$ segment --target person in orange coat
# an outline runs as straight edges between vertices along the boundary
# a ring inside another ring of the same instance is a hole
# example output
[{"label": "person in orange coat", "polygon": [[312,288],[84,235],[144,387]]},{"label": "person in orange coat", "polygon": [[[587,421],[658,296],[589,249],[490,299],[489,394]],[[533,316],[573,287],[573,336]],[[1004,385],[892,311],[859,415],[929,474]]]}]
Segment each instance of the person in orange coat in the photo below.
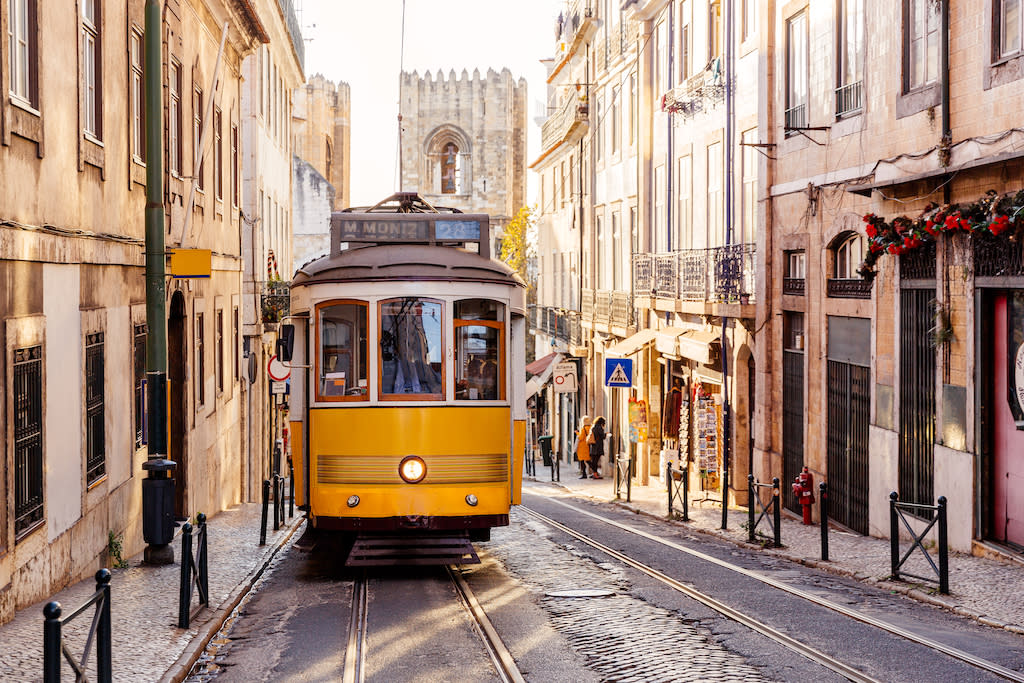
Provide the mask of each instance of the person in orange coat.
[{"label": "person in orange coat", "polygon": [[587,464],[590,459],[589,448],[587,441],[591,427],[591,418],[588,416],[582,416],[579,429],[576,435],[576,453],[579,464],[581,474],[579,479],[587,479]]}]

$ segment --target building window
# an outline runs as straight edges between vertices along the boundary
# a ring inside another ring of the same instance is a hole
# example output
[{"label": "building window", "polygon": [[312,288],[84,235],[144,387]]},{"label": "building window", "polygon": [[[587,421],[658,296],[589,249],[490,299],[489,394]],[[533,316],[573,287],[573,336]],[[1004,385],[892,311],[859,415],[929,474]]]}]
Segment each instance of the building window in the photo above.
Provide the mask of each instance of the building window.
[{"label": "building window", "polygon": [[724,246],[724,219],[723,212],[724,204],[722,186],[723,167],[722,148],[722,143],[713,143],[707,147],[707,213],[708,247]]},{"label": "building window", "polygon": [[666,26],[664,22],[657,24],[655,40],[655,83],[658,95],[662,94],[669,90],[669,85],[670,75],[668,72],[668,58],[669,46],[666,37]]},{"label": "building window", "polygon": [[232,309],[233,354],[233,378],[236,383],[239,379],[240,371],[240,347],[239,310],[237,306]]},{"label": "building window", "polygon": [[629,144],[632,148],[635,142],[637,120],[636,113],[636,78],[635,74],[630,74],[628,82],[628,114]]},{"label": "building window", "polygon": [[240,200],[240,185],[239,162],[239,134],[237,124],[232,124],[231,129],[231,138],[230,142],[231,148],[231,174],[232,196],[232,205],[238,208]]},{"label": "building window", "polygon": [[86,471],[87,485],[91,485],[105,475],[105,420],[104,397],[104,334],[100,332],[87,335],[85,352],[86,388]]},{"label": "building window", "polygon": [[442,152],[440,168],[441,176],[441,190],[442,194],[457,194],[460,177],[460,159],[458,146],[452,142],[448,142],[444,147]]},{"label": "building window", "polygon": [[864,257],[863,237],[858,233],[853,233],[842,242],[834,251],[834,278],[839,279],[860,279],[856,271]]},{"label": "building window", "polygon": [[195,351],[196,355],[195,376],[195,381],[196,403],[198,407],[205,403],[205,322],[203,313],[197,313],[196,318],[196,327],[195,331],[196,337]]},{"label": "building window", "polygon": [[595,99],[594,119],[596,131],[594,136],[595,142],[595,156],[597,161],[601,160],[603,156],[604,138],[604,129],[603,122],[602,101],[601,97]]},{"label": "building window", "polygon": [[215,372],[217,380],[217,388],[218,394],[223,393],[225,384],[224,379],[224,318],[222,310],[217,310],[215,321],[216,325],[215,334]]},{"label": "building window", "polygon": [[182,83],[182,67],[177,61],[172,60],[170,66],[169,89],[170,94],[169,101],[168,131],[169,169],[172,174],[180,177],[182,168],[182,129],[183,125],[181,101]]},{"label": "building window", "polygon": [[37,36],[37,0],[9,0],[8,35],[10,70],[10,92],[13,98],[38,110],[38,59]]},{"label": "building window", "polygon": [[615,85],[612,90],[611,123],[611,150],[614,155],[619,148],[621,136],[620,98],[621,92],[621,88]]},{"label": "building window", "polygon": [[596,251],[597,259],[596,288],[600,290],[605,288],[605,283],[608,279],[607,268],[607,239],[605,233],[603,216],[599,215],[596,218]]},{"label": "building window", "polygon": [[905,42],[904,89],[908,92],[930,85],[937,80],[939,61],[939,45],[940,11],[941,3],[934,0],[907,0],[905,7]]},{"label": "building window", "polygon": [[785,277],[789,279],[797,279],[804,280],[806,276],[806,256],[804,251],[790,251],[786,252],[785,266],[786,270]]},{"label": "building window", "polygon": [[740,0],[741,4],[740,13],[741,11],[741,37],[744,42],[750,39],[755,33],[757,26],[757,0]]},{"label": "building window", "polygon": [[214,175],[215,195],[218,200],[223,200],[223,152],[222,129],[222,115],[219,108],[214,111],[213,127],[214,125]]},{"label": "building window", "polygon": [[739,243],[753,243],[756,239],[757,213],[758,160],[757,145],[757,128],[745,131],[741,134],[742,192],[741,234],[739,236]]},{"label": "building window", "polygon": [[665,253],[669,248],[670,228],[667,224],[667,209],[665,204],[667,192],[666,183],[666,170],[664,165],[660,165],[654,168],[653,182],[654,186],[654,219],[653,231],[656,253]]},{"label": "building window", "polygon": [[134,325],[133,349],[134,361],[134,442],[136,450],[143,445],[143,439],[145,408],[144,384],[146,376],[146,358],[147,326],[144,324]]},{"label": "building window", "polygon": [[622,263],[623,257],[621,235],[621,212],[617,210],[611,213],[611,232],[612,254],[612,287],[613,291],[623,291],[623,272]]},{"label": "building window", "polygon": [[685,0],[680,4],[679,17],[679,43],[678,66],[678,82],[683,83],[689,78],[691,66],[690,63],[690,50],[691,46],[690,29],[691,5],[690,0]]},{"label": "building window", "polygon": [[858,111],[862,108],[863,93],[862,89],[864,44],[863,13],[863,0],[839,0],[839,7],[837,33],[838,42],[837,51],[837,80],[835,113],[837,117]]},{"label": "building window", "polygon": [[708,13],[708,41],[709,51],[708,56],[709,60],[721,58],[723,51],[723,39],[722,6],[720,1],[716,1],[709,4]]},{"label": "building window", "polygon": [[677,238],[674,245],[678,249],[692,248],[692,158],[689,154],[678,159],[677,187],[678,202],[676,219],[678,227]]},{"label": "building window", "polygon": [[786,86],[785,129],[803,128],[807,127],[808,72],[806,11],[802,11],[786,21]]},{"label": "building window", "polygon": [[97,0],[82,0],[82,52],[83,86],[84,91],[83,102],[84,109],[83,116],[84,131],[98,140],[102,140],[102,60],[100,36],[100,12]]},{"label": "building window", "polygon": [[145,163],[146,159],[145,136],[145,100],[143,50],[143,34],[133,29],[130,33],[130,85],[132,154],[137,161]]},{"label": "building window", "polygon": [[994,37],[995,50],[994,58],[998,60],[1014,56],[1021,51],[1022,37],[1022,21],[1024,21],[1024,13],[1021,6],[1021,0],[997,0],[998,9],[995,14],[996,23],[995,28],[996,33]]},{"label": "building window", "polygon": [[195,87],[193,93],[193,137],[194,145],[193,172],[196,177],[197,188],[201,191],[205,190],[204,177],[204,168],[205,166],[201,146],[201,136],[203,120],[203,94],[201,88]]},{"label": "building window", "polygon": [[15,537],[19,538],[29,531],[37,527],[43,519],[44,505],[44,480],[42,426],[43,414],[42,391],[42,346],[15,349],[13,353],[13,371],[14,387],[13,398],[15,521]]}]

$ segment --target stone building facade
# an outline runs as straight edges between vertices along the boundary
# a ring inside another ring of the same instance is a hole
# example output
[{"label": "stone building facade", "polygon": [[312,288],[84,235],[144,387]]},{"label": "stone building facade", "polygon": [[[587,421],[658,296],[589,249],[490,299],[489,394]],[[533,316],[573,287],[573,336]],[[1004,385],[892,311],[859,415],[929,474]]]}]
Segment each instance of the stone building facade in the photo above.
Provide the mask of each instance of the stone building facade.
[{"label": "stone building facade", "polygon": [[330,219],[335,196],[335,188],[318,171],[313,165],[297,156],[293,156],[292,162],[293,174],[292,218],[293,230],[292,234],[293,256],[295,267],[299,268],[308,261],[330,253]]},{"label": "stone building facade", "polygon": [[[144,1],[79,3],[71,14],[63,4],[16,0],[0,5],[0,253],[0,377],[4,397],[0,409],[0,620],[111,563],[111,539],[120,540],[124,559],[142,550],[142,464],[148,459],[142,424],[147,335],[144,280],[146,154],[143,111]],[[282,21],[278,3],[250,4],[169,0],[161,16],[166,247],[195,247],[212,251],[210,278],[167,280],[169,457],[177,463],[175,515],[183,519],[202,511],[211,516],[243,499],[241,322],[244,225],[241,182],[242,60],[268,38],[267,27]],[[217,63],[221,32],[227,30],[222,59]],[[205,126],[207,145],[198,145]]]},{"label": "stone building facade", "polygon": [[351,109],[350,86],[344,82],[333,83],[319,73],[294,90],[291,114],[292,122],[293,149],[295,156],[305,161],[333,186],[332,210],[340,210],[350,205]]},{"label": "stone building facade", "polygon": [[[458,78],[453,70],[446,76],[439,71],[436,75],[404,72],[400,78],[400,113],[402,117],[401,160],[401,190],[417,192],[431,204],[458,208],[466,212],[488,213],[491,217],[492,233],[500,235],[500,230],[526,203],[526,160],[527,85],[523,78],[516,79],[507,68],[498,73],[490,68],[484,77],[475,69],[471,77],[464,69]],[[380,199],[389,194],[383,187]]]}]

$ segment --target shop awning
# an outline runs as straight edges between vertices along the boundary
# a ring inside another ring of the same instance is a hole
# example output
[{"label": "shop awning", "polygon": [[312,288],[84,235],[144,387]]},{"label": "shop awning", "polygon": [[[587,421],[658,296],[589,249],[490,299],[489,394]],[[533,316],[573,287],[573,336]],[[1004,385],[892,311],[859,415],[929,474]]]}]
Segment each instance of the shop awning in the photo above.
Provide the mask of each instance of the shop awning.
[{"label": "shop awning", "polygon": [[657,336],[658,332],[656,329],[646,328],[605,349],[604,354],[608,356],[624,357],[634,354],[645,345],[649,343]]},{"label": "shop awning", "polygon": [[679,356],[691,359],[703,364],[710,364],[712,360],[711,353],[711,344],[719,342],[719,332],[688,330],[676,338],[676,342]]},{"label": "shop awning", "polygon": [[526,383],[525,390],[526,388],[525,397],[527,401],[536,394],[547,382],[550,378],[554,368],[562,358],[561,354],[556,352],[537,360],[526,366],[527,372],[533,375]]},{"label": "shop awning", "polygon": [[690,328],[674,327],[667,327],[659,330],[655,340],[655,348],[661,353],[675,356],[678,355],[677,343],[676,341],[679,336],[685,334]]}]

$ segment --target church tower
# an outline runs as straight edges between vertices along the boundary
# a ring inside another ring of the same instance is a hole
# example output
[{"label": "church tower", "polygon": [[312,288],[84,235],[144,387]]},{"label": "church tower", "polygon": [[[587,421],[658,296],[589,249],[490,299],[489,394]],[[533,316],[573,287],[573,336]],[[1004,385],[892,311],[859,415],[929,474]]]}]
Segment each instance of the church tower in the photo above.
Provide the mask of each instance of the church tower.
[{"label": "church tower", "polygon": [[499,73],[489,69],[485,78],[475,69],[471,78],[465,69],[459,77],[452,70],[446,77],[440,71],[433,77],[429,72],[421,77],[416,73],[402,72],[400,94],[402,125],[401,189],[418,193],[431,204],[491,215],[492,233],[498,233],[526,202],[526,158],[527,90],[525,79],[515,79],[507,68]]}]

